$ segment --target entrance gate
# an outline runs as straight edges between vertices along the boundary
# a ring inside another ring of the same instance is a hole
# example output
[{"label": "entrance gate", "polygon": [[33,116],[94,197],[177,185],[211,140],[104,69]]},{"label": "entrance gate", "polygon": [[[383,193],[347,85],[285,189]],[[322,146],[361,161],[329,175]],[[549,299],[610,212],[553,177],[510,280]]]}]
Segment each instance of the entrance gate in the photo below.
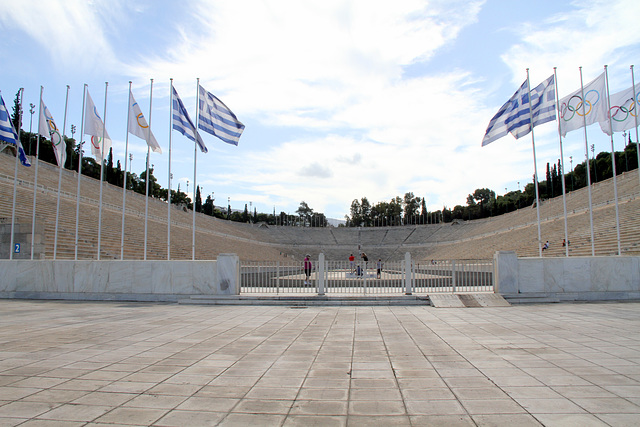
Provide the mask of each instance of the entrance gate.
[{"label": "entrance gate", "polygon": [[256,294],[345,295],[362,296],[441,293],[463,293],[494,292],[493,279],[493,260],[468,260],[412,261],[408,252],[404,260],[399,262],[357,261],[352,264],[348,261],[326,261],[323,254],[312,262],[313,268],[308,278],[305,273],[302,261],[241,262],[241,294]]}]

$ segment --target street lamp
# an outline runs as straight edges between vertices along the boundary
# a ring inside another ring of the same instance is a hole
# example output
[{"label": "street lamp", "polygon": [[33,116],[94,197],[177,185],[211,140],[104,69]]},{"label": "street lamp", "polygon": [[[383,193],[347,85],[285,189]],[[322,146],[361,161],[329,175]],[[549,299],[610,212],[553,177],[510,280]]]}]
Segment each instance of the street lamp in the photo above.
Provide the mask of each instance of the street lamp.
[{"label": "street lamp", "polygon": [[594,168],[595,182],[599,181],[598,180],[597,175],[597,167],[595,159],[595,144],[591,144],[592,157],[594,161]]},{"label": "street lamp", "polygon": [[230,197],[228,197],[228,202],[227,217],[228,221],[230,218],[230,210],[231,212],[230,203]]},{"label": "street lamp", "polygon": [[32,134],[31,136],[32,128],[32,121],[33,115],[35,111],[34,109],[36,104],[30,103],[30,111],[29,109],[30,115],[30,123],[29,134],[30,132],[29,141],[29,153],[31,156],[31,142]]},{"label": "street lamp", "polygon": [[623,134],[624,146],[624,150],[626,167],[625,170],[627,173],[628,169],[628,163],[626,147],[627,147],[627,142],[626,135],[627,135],[626,131],[623,131],[622,136]]},{"label": "street lamp", "polygon": [[573,171],[572,160],[572,156],[570,156],[570,160],[571,176],[571,191],[573,191],[574,187],[573,180],[574,176]]}]

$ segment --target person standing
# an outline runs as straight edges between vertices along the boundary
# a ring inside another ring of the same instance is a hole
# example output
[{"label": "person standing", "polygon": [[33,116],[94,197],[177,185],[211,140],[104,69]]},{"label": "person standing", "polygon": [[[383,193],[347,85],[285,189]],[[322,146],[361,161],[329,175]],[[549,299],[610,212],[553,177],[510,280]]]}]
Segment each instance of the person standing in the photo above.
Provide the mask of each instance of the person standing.
[{"label": "person standing", "polygon": [[309,282],[312,269],[312,263],[310,259],[310,255],[308,254],[307,254],[304,259],[305,283],[304,281],[304,285],[309,285]]},{"label": "person standing", "polygon": [[353,254],[351,253],[348,259],[349,259],[350,265],[350,270],[352,274],[354,271],[355,262],[355,258]]},{"label": "person standing", "polygon": [[381,279],[382,263],[381,259],[379,259],[376,266],[377,268],[377,279]]}]

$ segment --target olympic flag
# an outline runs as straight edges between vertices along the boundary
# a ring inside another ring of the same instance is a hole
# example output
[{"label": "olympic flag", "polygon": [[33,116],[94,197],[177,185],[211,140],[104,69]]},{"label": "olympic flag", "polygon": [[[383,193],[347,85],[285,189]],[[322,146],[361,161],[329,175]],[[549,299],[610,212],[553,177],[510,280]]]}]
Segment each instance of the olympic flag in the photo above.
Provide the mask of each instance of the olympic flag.
[{"label": "olympic flag", "polygon": [[139,104],[135,100],[132,93],[130,91],[129,120],[129,127],[128,132],[146,141],[148,145],[154,153],[163,153],[145,118],[141,111]]},{"label": "olympic flag", "polygon": [[199,85],[199,119],[198,127],[204,131],[217,137],[227,143],[237,146],[240,137],[245,127],[237,118],[235,115],[222,101]]},{"label": "olympic flag", "polygon": [[29,161],[18,137],[3,99],[0,94],[0,140],[12,145],[17,148],[18,156],[21,163],[25,166],[31,166]]},{"label": "olympic flag", "polygon": [[[638,113],[638,109],[640,98],[640,83],[634,87],[631,87],[627,89],[610,96],[610,115],[612,120],[611,124],[613,132],[621,132],[635,127],[637,123],[635,119]],[[608,135],[610,135],[610,130],[608,121],[600,121],[601,130]]]},{"label": "olympic flag", "polygon": [[66,160],[66,145],[52,116],[48,109],[41,99],[39,127],[39,134],[46,139],[50,139],[52,143],[58,166],[63,167]]},{"label": "olympic flag", "polygon": [[560,130],[563,137],[570,131],[598,122],[603,126],[609,127],[607,115],[606,88],[605,74],[604,71],[601,75],[586,85],[560,100]]},{"label": "olympic flag", "polygon": [[[84,133],[91,136],[91,145],[92,153],[100,163],[103,161],[102,153],[104,152],[106,156],[111,148],[111,140],[104,126],[104,124],[93,102],[88,90],[87,89],[86,94],[87,98],[85,108],[85,114]],[[104,149],[102,146],[102,139],[104,136]]]},{"label": "olympic flag", "polygon": [[174,87],[172,87],[173,94],[172,117],[172,127],[188,138],[197,143],[203,153],[207,153],[208,151],[203,141],[192,122],[185,107],[184,106]]}]

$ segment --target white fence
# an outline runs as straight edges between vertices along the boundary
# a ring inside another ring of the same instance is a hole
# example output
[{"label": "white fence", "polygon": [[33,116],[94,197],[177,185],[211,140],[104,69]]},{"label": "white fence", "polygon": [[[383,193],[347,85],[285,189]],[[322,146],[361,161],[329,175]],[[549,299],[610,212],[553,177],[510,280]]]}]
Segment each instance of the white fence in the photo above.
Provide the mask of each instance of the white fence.
[{"label": "white fence", "polygon": [[319,259],[312,261],[312,270],[307,278],[302,261],[280,262],[241,262],[241,293],[280,294],[303,294],[316,295],[321,294],[370,295],[450,293],[493,292],[493,260],[461,260],[421,262],[412,262],[408,253],[402,262],[384,262],[375,260],[350,262],[325,260],[321,253]]}]

